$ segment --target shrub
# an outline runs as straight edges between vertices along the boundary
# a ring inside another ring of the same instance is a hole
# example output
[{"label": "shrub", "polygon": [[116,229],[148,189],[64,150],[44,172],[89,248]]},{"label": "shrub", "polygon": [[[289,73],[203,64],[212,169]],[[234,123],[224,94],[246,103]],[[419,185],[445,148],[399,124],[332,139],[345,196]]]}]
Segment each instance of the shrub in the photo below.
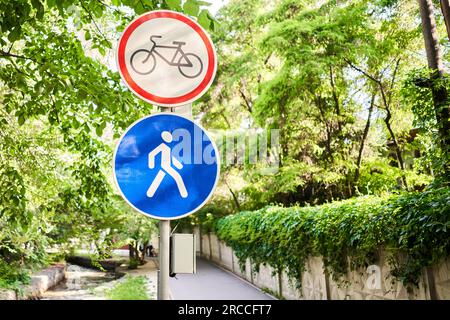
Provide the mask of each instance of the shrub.
[{"label": "shrub", "polygon": [[29,271],[20,268],[19,264],[9,264],[1,259],[0,260],[0,288],[11,289],[17,292],[19,291],[22,284],[28,284],[30,281]]},{"label": "shrub", "polygon": [[133,258],[129,260],[128,270],[129,269],[137,269],[140,264],[139,258]]},{"label": "shrub", "polygon": [[392,275],[408,287],[418,284],[422,268],[438,262],[450,255],[450,191],[448,187],[441,187],[421,192],[417,192],[401,195],[391,195],[382,197],[366,196],[313,207],[287,207],[269,206],[257,211],[243,212],[220,219],[216,224],[216,230],[219,238],[233,248],[242,266],[247,258],[251,258],[257,269],[260,264],[268,264],[278,271],[285,270],[289,276],[297,280],[298,287],[307,258],[320,255],[323,259],[325,271],[332,275],[335,280],[339,280],[348,270],[369,265],[375,261],[380,248],[384,247],[389,254],[388,260],[392,268]]}]

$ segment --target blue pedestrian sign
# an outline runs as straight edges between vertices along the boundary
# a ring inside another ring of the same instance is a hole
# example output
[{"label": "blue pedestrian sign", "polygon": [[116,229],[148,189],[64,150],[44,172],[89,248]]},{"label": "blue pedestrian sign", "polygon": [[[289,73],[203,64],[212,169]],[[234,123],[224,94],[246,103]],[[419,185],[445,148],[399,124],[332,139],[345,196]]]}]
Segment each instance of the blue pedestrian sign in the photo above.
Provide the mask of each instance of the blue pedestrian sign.
[{"label": "blue pedestrian sign", "polygon": [[115,181],[122,196],[134,209],[148,216],[162,220],[177,219],[188,215],[199,209],[209,200],[218,181],[219,175],[219,153],[214,143],[202,127],[182,116],[166,113],[159,113],[138,120],[128,128],[122,136],[115,150],[113,161],[113,172]]}]

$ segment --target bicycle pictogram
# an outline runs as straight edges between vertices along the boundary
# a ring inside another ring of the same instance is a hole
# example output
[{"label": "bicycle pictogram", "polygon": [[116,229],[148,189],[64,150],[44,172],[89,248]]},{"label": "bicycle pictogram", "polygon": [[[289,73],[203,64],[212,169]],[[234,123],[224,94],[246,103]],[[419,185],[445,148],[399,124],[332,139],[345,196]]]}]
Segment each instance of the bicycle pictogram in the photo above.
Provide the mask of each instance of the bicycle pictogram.
[{"label": "bicycle pictogram", "polygon": [[[157,45],[153,38],[163,38],[159,35],[150,35],[150,40],[153,44],[151,50],[143,49],[139,49],[132,54],[130,58],[130,65],[135,72],[142,75],[147,75],[151,73],[155,70],[157,63],[155,55],[159,56],[164,61],[170,66],[176,66],[182,75],[187,78],[195,78],[201,74],[203,70],[203,64],[199,56],[193,53],[185,53],[182,48],[182,46],[187,44],[185,42],[175,41],[171,43],[175,46],[161,45]],[[174,49],[175,51],[171,59],[168,59],[158,52],[157,48],[166,49]]]}]

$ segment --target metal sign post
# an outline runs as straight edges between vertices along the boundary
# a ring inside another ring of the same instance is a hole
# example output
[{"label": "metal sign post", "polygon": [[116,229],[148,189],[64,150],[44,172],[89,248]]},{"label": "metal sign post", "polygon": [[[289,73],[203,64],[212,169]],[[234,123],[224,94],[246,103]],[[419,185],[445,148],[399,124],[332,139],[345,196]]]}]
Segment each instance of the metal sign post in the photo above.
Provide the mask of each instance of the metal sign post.
[{"label": "metal sign post", "polygon": [[[208,34],[196,21],[181,13],[165,10],[158,10],[145,13],[132,21],[125,29],[117,45],[116,61],[121,78],[129,89],[141,99],[154,105],[160,106],[162,112],[145,117],[132,124],[121,137],[113,157],[113,175],[120,194],[133,209],[147,216],[160,220],[158,287],[158,300],[170,300],[169,286],[170,258],[170,220],[181,218],[193,213],[206,204],[217,184],[220,169],[218,149],[203,128],[192,121],[192,102],[201,97],[211,86],[217,70],[217,55],[213,44]],[[182,157],[174,152],[175,145],[183,134],[190,136],[182,141],[186,149]],[[207,161],[203,161],[203,153],[195,154],[194,161],[183,159],[191,150],[206,150]]]},{"label": "metal sign post", "polygon": [[[170,266],[170,220],[160,220],[159,225],[159,229],[160,233],[159,238],[159,259],[158,282],[158,300],[169,300],[170,298],[169,280]],[[187,118],[192,119],[192,104],[187,104],[176,108],[166,107],[160,107],[160,111],[162,112],[179,114],[184,116]]]},{"label": "metal sign post", "polygon": [[170,252],[170,220],[160,220],[159,225],[160,233],[159,256],[159,268],[158,277],[159,275],[158,284],[158,300],[170,300],[169,288],[169,284]]}]

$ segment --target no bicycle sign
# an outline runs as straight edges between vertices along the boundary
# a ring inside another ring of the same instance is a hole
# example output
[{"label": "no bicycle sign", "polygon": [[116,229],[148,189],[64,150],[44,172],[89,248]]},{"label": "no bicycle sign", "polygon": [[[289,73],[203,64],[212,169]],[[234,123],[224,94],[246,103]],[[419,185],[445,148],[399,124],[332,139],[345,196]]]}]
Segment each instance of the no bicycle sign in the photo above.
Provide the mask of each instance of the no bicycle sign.
[{"label": "no bicycle sign", "polygon": [[185,15],[171,11],[159,10],[146,13],[133,20],[124,31],[119,41],[116,58],[119,71],[126,84],[137,96],[150,103],[161,106],[178,106],[190,103],[197,99],[207,91],[213,81],[217,67],[217,59],[215,50],[211,40],[208,35],[199,24]]}]

